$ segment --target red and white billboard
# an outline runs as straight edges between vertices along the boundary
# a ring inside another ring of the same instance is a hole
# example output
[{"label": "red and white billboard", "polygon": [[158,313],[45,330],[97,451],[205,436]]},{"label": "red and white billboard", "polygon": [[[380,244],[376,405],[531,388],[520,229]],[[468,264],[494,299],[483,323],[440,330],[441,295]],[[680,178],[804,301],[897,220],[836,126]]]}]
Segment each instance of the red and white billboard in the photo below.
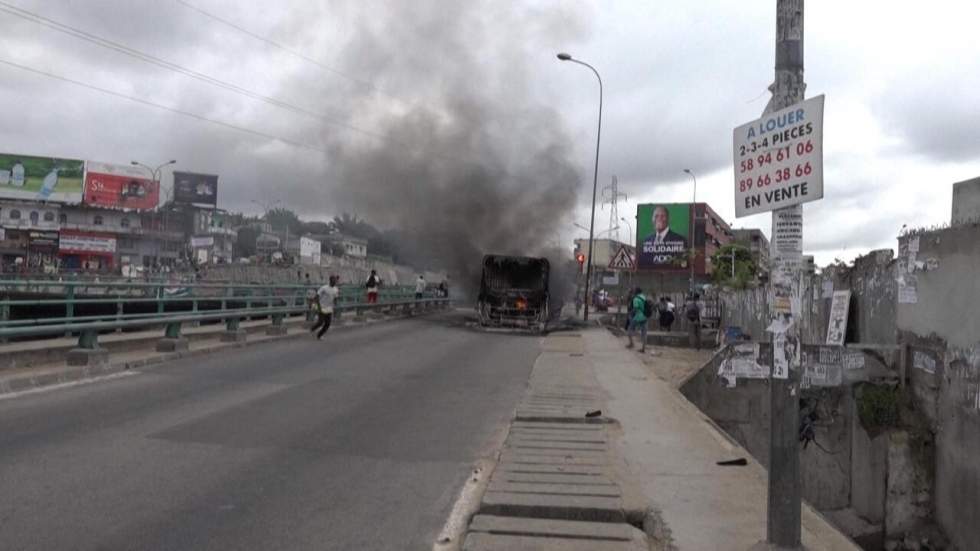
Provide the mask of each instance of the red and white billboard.
[{"label": "red and white billboard", "polygon": [[159,183],[151,180],[143,169],[135,166],[117,165],[87,161],[84,185],[83,202],[90,205],[112,208],[147,210],[156,208],[159,201]]}]

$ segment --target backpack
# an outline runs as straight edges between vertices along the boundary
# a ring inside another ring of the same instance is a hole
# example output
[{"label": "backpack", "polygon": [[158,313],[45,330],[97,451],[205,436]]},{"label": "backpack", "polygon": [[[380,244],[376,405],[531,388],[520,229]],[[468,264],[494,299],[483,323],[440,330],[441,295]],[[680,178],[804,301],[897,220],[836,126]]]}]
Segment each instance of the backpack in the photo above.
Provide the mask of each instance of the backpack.
[{"label": "backpack", "polygon": [[653,301],[649,299],[645,299],[643,309],[644,316],[648,319],[653,316],[654,310],[654,305]]},{"label": "backpack", "polygon": [[686,308],[686,316],[688,320],[693,322],[698,321],[700,315],[697,303],[691,301]]}]

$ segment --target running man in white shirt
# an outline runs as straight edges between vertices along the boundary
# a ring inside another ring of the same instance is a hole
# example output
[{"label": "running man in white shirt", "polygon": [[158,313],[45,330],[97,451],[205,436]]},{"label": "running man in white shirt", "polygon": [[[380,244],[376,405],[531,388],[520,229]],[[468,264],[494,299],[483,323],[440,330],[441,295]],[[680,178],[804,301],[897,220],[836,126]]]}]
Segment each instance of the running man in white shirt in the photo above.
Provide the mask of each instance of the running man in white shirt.
[{"label": "running man in white shirt", "polygon": [[317,338],[319,340],[329,328],[331,324],[336,301],[339,295],[339,288],[337,285],[337,276],[330,276],[328,284],[319,288],[317,292],[317,312],[318,318],[316,323],[311,329],[311,333],[318,329]]}]

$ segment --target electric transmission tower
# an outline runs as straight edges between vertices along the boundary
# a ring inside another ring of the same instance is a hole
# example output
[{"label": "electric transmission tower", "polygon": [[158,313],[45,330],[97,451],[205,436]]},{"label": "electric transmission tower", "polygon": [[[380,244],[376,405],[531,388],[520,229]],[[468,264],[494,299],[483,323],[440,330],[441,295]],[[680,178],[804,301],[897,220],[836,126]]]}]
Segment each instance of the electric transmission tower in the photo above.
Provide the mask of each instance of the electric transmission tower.
[{"label": "electric transmission tower", "polygon": [[618,181],[617,176],[613,175],[611,184],[602,188],[602,209],[604,210],[606,204],[610,204],[610,214],[608,230],[609,238],[620,242],[619,233],[619,224],[620,218],[618,214],[618,202],[621,197],[624,201],[628,199],[626,194],[618,191]]}]

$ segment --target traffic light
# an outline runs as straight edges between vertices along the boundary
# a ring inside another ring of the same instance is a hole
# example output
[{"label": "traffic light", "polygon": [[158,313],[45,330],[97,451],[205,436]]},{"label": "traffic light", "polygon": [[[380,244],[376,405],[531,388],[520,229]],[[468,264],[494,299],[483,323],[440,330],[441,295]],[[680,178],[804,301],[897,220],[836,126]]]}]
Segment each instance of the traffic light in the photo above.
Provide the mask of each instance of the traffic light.
[{"label": "traffic light", "polygon": [[579,264],[580,268],[580,274],[583,270],[586,256],[582,253],[578,253],[576,256],[576,259]]}]

